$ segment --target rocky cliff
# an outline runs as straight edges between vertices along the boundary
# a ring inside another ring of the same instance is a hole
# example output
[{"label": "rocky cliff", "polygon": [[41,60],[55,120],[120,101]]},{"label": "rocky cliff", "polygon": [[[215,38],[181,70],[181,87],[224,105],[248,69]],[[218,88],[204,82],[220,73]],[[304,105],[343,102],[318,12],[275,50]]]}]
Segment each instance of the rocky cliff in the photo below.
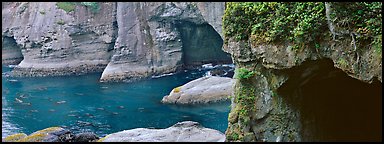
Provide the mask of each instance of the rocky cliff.
[{"label": "rocky cliff", "polygon": [[[365,86],[370,88],[374,86],[381,88],[382,79],[381,28],[382,30],[381,3],[258,3],[227,3],[223,25],[223,30],[225,42],[223,50],[231,54],[236,67],[236,77],[235,96],[232,100],[232,108],[228,118],[229,126],[226,132],[227,141],[348,141],[352,140],[361,141],[372,141],[381,140],[382,129],[377,127],[381,127],[381,102],[376,102],[381,100],[381,89],[371,89],[364,91]],[[364,119],[379,119],[379,121],[364,122],[357,113],[368,113]],[[351,80],[340,84],[332,79],[345,79],[343,73],[348,75]],[[348,84],[355,83],[354,79],[358,79],[359,86],[355,87]],[[330,82],[318,87],[313,87],[322,82]],[[293,92],[284,94],[284,90]],[[346,90],[342,91],[345,84],[347,86]],[[358,92],[353,89],[358,89],[364,92]],[[311,100],[317,100],[312,103],[308,103]],[[330,91],[325,96],[325,91]],[[360,110],[363,106],[365,110]],[[324,95],[315,94],[320,93]]]},{"label": "rocky cliff", "polygon": [[230,56],[221,50],[222,42],[221,35],[221,18],[224,12],[224,3],[193,3],[184,2],[178,3],[168,2],[154,3],[138,2],[128,3],[120,2],[116,3],[110,2],[105,3],[97,2],[56,2],[47,3],[25,2],[2,2],[2,36],[3,46],[2,64],[19,64],[13,71],[14,76],[37,76],[81,74],[104,71],[99,81],[128,81],[157,74],[170,73],[189,66],[208,62],[231,63]]}]

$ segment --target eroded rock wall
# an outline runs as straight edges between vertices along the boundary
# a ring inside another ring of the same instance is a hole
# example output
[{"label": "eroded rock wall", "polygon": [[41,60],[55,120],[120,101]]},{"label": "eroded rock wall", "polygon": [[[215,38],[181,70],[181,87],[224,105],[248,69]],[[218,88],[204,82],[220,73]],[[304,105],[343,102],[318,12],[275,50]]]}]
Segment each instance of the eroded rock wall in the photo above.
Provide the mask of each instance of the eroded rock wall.
[{"label": "eroded rock wall", "polygon": [[[208,62],[215,62],[218,60],[230,62],[230,57],[221,51],[222,40],[209,25],[208,22],[213,22],[213,17],[204,17],[201,15],[207,12],[201,12],[195,3],[182,2],[176,3],[171,2],[161,3],[156,2],[150,3],[144,3],[138,2],[136,3],[118,3],[117,14],[117,21],[119,29],[117,40],[115,44],[115,53],[112,57],[111,61],[104,71],[101,77],[101,81],[130,81],[148,76],[174,72],[192,64]],[[222,3],[208,3],[207,6],[216,5]],[[191,55],[197,55],[201,57],[190,58]],[[216,38],[211,40],[206,38],[207,36]],[[212,23],[215,27],[219,27],[216,22]],[[219,11],[224,9],[216,9]],[[217,13],[218,15],[223,13]]]},{"label": "eroded rock wall", "polygon": [[[229,124],[226,134],[227,141],[300,141],[305,140],[302,134],[302,124],[300,121],[300,112],[287,102],[276,91],[289,79],[298,79],[299,83],[295,86],[299,87],[303,85],[314,76],[319,68],[315,65],[306,67],[301,73],[294,75],[286,74],[286,70],[301,66],[303,62],[311,60],[330,59],[335,66],[354,78],[367,83],[371,83],[375,80],[382,82],[382,54],[378,50],[368,43],[356,49],[356,35],[351,28],[343,35],[341,31],[337,36],[332,36],[335,30],[331,28],[332,22],[323,22],[328,25],[322,31],[322,37],[316,40],[310,45],[302,43],[303,47],[298,49],[294,48],[294,44],[285,39],[276,40],[279,42],[259,43],[254,42],[263,37],[253,37],[249,34],[249,38],[242,39],[234,36],[225,37],[226,41],[223,48],[227,52],[231,54],[237,70],[236,71],[237,79],[235,89],[235,96],[232,100],[232,107],[228,118]],[[239,4],[236,12],[236,5],[227,10],[228,16],[227,20],[234,16],[238,12],[246,9]],[[320,11],[325,16],[327,12],[331,11],[329,6]],[[239,25],[243,21],[238,21]],[[271,3],[270,7],[274,7]]]},{"label": "eroded rock wall", "polygon": [[[95,10],[91,7],[78,2],[43,3],[33,2],[4,2],[2,9],[2,29],[3,39],[13,38],[21,52],[23,59],[13,71],[14,76],[37,76],[81,74],[104,71],[99,81],[128,81],[159,74],[174,72],[188,65],[200,63],[211,62],[231,62],[230,56],[221,50],[222,43],[221,34],[221,18],[224,11],[224,3],[164,2],[141,2],[95,3],[99,8]],[[14,59],[20,61],[21,55],[11,48],[3,48],[3,52],[8,53],[3,57],[3,61]],[[192,55],[200,57],[188,58]],[[189,25],[180,26],[186,23]]]},{"label": "eroded rock wall", "polygon": [[92,13],[90,9],[84,6],[76,5],[74,11],[68,12],[58,8],[55,2],[42,3],[30,2],[15,2],[13,3],[3,3],[2,16],[2,32],[3,36],[12,37],[20,48],[24,59],[13,71],[14,75],[19,76],[37,76],[58,75],[81,74],[98,71],[102,71],[109,61],[114,42],[114,38],[116,33],[116,21],[115,17],[116,9],[116,3],[100,3],[100,10],[96,13]]}]

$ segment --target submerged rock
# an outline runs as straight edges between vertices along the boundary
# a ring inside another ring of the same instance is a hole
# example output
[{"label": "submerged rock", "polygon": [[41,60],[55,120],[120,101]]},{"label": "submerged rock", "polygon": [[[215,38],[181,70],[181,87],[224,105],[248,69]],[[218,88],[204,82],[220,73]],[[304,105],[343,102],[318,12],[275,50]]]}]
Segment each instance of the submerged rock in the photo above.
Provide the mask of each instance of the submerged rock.
[{"label": "submerged rock", "polygon": [[105,137],[98,140],[98,142],[224,142],[225,138],[225,135],[219,131],[207,128],[202,127],[199,123],[191,121],[183,121],[185,122],[180,122],[168,128],[164,129],[158,129],[138,128],[119,132],[110,134]]},{"label": "submerged rock", "polygon": [[232,95],[233,89],[233,85],[235,82],[235,80],[230,78],[224,77],[210,76],[206,76],[208,77],[203,77],[192,81],[182,86],[173,89],[169,95],[162,97],[164,98],[160,101],[163,103],[189,104],[204,103],[215,102],[220,101],[227,100],[230,95]]},{"label": "submerged rock", "polygon": [[99,139],[97,135],[91,132],[85,132],[87,133],[83,133],[77,134],[75,135],[73,141],[76,142],[91,142]]}]

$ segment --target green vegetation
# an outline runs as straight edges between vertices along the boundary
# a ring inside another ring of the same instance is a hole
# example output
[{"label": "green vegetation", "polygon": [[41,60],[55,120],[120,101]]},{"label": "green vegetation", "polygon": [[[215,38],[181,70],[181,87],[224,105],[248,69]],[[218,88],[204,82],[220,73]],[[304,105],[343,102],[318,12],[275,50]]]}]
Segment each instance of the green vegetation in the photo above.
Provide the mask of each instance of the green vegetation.
[{"label": "green vegetation", "polygon": [[90,7],[93,13],[97,13],[99,10],[99,4],[96,2],[81,2],[81,5],[88,7]]},{"label": "green vegetation", "polygon": [[338,61],[337,62],[339,65],[340,63],[340,66],[344,67],[348,66],[348,62],[343,58],[340,57]]},{"label": "green vegetation", "polygon": [[76,4],[79,4],[83,6],[91,8],[91,10],[93,13],[97,13],[99,11],[100,7],[98,3],[99,2],[83,2],[79,3],[73,2],[57,2],[56,5],[59,9],[63,9],[64,11],[69,12],[74,11],[74,10],[76,6]]},{"label": "green vegetation", "polygon": [[234,37],[238,40],[246,40],[250,38],[255,44],[277,42],[283,40],[287,40],[294,44],[294,48],[298,48],[302,47],[306,44],[314,44],[313,41],[319,39],[319,37],[323,31],[323,28],[327,28],[325,18],[325,7],[324,3],[318,2],[249,2],[239,3],[228,3],[223,20],[223,26],[225,38]]},{"label": "green vegetation", "polygon": [[332,21],[335,25],[335,31],[348,31],[352,33],[356,36],[356,44],[357,48],[366,47],[365,45],[370,44],[377,51],[381,52],[382,46],[382,2],[331,2],[330,5],[333,11],[330,15]]},{"label": "green vegetation", "polygon": [[254,76],[256,73],[252,71],[250,71],[244,68],[237,68],[239,69],[235,69],[237,70],[236,75],[235,77],[239,79],[248,79]]},{"label": "green vegetation", "polygon": [[[329,35],[325,9],[325,3],[321,2],[230,2],[226,4],[226,8],[223,20],[223,31],[226,44],[229,37],[233,37],[237,40],[251,40],[252,44],[267,44],[283,42],[288,42],[292,44],[293,50],[305,47],[311,47],[320,48],[319,42],[323,39],[328,37]],[[330,15],[331,19],[335,25],[336,32],[343,32],[353,36],[353,40],[356,47],[365,47],[369,45],[381,52],[382,46],[382,2],[332,2],[330,4],[332,11]]]},{"label": "green vegetation", "polygon": [[233,132],[233,134],[232,132],[230,136],[229,134],[227,139],[230,140],[238,140],[239,139],[239,135],[238,134]]},{"label": "green vegetation", "polygon": [[75,7],[75,4],[71,2],[57,2],[56,5],[59,9],[62,9],[68,13],[69,12],[74,11]]}]

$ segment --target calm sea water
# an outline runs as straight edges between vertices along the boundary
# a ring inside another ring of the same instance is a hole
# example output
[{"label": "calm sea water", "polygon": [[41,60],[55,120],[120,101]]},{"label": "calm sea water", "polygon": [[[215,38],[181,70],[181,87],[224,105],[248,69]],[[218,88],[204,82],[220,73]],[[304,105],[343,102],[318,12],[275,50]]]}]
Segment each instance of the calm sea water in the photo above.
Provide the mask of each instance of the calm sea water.
[{"label": "calm sea water", "polygon": [[173,75],[156,78],[130,83],[99,83],[98,80],[102,73],[91,74],[80,76],[51,77],[37,78],[15,78],[5,77],[3,74],[12,69],[3,66],[2,87],[2,137],[19,132],[23,132],[29,134],[35,131],[54,126],[61,126],[71,130],[75,133],[84,132],[93,132],[100,136],[124,130],[136,128],[167,128],[178,122],[190,120],[198,122],[205,127],[215,129],[224,133],[228,123],[227,119],[230,108],[230,102],[225,102],[206,105],[189,106],[167,105],[160,102],[163,96],[167,95],[173,88],[203,76],[208,71],[204,70],[191,70],[178,73]]}]

